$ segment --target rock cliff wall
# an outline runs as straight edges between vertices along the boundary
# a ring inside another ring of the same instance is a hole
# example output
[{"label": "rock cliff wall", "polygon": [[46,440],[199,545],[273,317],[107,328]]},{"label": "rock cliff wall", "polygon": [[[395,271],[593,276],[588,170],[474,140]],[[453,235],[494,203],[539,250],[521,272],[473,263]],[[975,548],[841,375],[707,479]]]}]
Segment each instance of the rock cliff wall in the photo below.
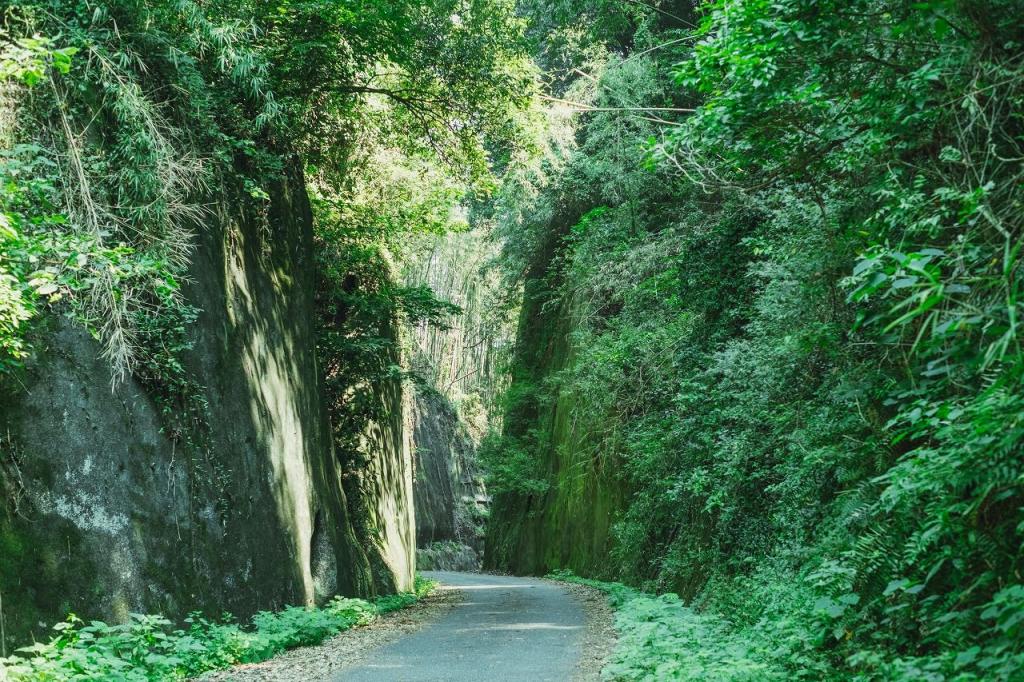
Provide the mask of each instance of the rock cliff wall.
[{"label": "rock cliff wall", "polygon": [[414,494],[417,522],[418,561],[424,569],[478,570],[483,550],[483,529],[489,502],[476,452],[481,439],[495,425],[497,396],[503,386],[505,362],[515,325],[503,315],[505,287],[492,263],[499,247],[480,226],[473,229],[425,239],[407,264],[402,277],[407,285],[428,286],[439,298],[459,306],[462,311],[450,326],[421,324],[409,329],[410,365],[428,387],[417,389],[412,406],[415,473]]},{"label": "rock cliff wall", "polygon": [[[53,321],[38,355],[22,375],[5,380],[0,396],[0,613],[8,641],[45,636],[43,624],[62,619],[70,611],[84,617],[119,619],[131,612],[161,612],[176,618],[196,609],[216,613],[226,610],[243,617],[257,610],[317,601],[335,593],[362,594],[411,586],[413,569],[410,452],[400,384],[379,387],[395,418],[373,426],[365,436],[374,484],[363,507],[377,510],[382,534],[372,547],[357,536],[321,397],[314,339],[312,217],[301,173],[294,169],[273,190],[263,212],[241,208],[252,203],[224,199],[199,234],[187,296],[201,311],[192,333],[195,345],[182,359],[196,382],[196,394],[180,398],[202,406],[203,418],[182,430],[173,413],[185,407],[153,399],[153,389],[130,379],[112,389],[110,372],[91,336],[69,323]],[[385,576],[371,566],[383,554]]]},{"label": "rock cliff wall", "polygon": [[417,557],[425,569],[473,570],[478,569],[483,550],[483,520],[489,500],[483,482],[482,474],[476,461],[476,445],[470,437],[455,410],[442,395],[427,390],[419,390],[413,402],[412,417],[414,426],[415,462],[414,502],[417,521],[416,546],[421,550]]},{"label": "rock cliff wall", "polygon": [[[369,560],[374,589],[385,592],[413,590],[415,568],[415,530],[417,521],[414,513],[412,439],[410,396],[401,379],[384,379],[365,393],[364,398],[376,404],[371,413],[381,416],[367,418],[358,439],[358,464],[345,472],[345,489],[349,499],[349,508],[356,535]],[[397,352],[392,359],[396,366],[401,362]],[[386,336],[392,331],[384,330]]]},{"label": "rock cliff wall", "polygon": [[565,567],[583,575],[604,576],[612,543],[611,528],[629,496],[613,460],[608,462],[586,444],[586,434],[593,429],[573,418],[573,397],[558,389],[558,373],[573,362],[572,334],[579,320],[572,300],[553,301],[552,292],[560,276],[558,257],[566,232],[579,220],[580,210],[567,200],[548,226],[547,243],[540,246],[526,278],[513,361],[509,404],[505,415],[503,436],[528,444],[530,460],[538,465],[532,473],[538,485],[531,491],[504,492],[494,496],[486,533],[484,567],[521,574],[542,574]]}]

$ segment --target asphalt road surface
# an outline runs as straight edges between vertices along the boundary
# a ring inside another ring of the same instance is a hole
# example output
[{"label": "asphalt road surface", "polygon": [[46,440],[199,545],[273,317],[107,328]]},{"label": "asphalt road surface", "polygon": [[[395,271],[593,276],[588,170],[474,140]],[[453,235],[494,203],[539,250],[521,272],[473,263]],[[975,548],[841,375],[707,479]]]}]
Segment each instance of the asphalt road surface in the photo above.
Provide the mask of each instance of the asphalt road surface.
[{"label": "asphalt road surface", "polygon": [[585,614],[575,599],[559,585],[537,579],[450,572],[424,572],[424,576],[461,591],[465,599],[444,616],[420,630],[384,646],[367,657],[361,665],[338,673],[333,682],[441,682],[568,681],[572,679],[580,656],[584,632]]}]

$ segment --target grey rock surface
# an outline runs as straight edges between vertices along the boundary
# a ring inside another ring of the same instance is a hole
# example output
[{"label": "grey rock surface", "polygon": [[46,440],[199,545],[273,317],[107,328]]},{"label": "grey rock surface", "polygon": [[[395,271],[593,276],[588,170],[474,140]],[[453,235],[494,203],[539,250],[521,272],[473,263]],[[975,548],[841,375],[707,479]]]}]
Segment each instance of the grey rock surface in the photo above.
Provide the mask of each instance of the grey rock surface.
[{"label": "grey rock surface", "polygon": [[[483,549],[483,520],[488,501],[482,475],[476,460],[476,447],[454,409],[442,395],[418,390],[411,406],[415,470],[413,493],[416,521],[416,544],[425,569],[474,570],[479,568],[479,557]],[[448,554],[432,546],[438,543],[459,545],[466,550],[462,559],[472,557],[469,562],[437,563],[434,558],[444,559]]]},{"label": "grey rock surface", "polygon": [[475,572],[479,570],[481,562],[479,554],[470,546],[450,541],[434,543],[425,548],[417,549],[416,554],[417,568],[421,571],[440,571]]}]

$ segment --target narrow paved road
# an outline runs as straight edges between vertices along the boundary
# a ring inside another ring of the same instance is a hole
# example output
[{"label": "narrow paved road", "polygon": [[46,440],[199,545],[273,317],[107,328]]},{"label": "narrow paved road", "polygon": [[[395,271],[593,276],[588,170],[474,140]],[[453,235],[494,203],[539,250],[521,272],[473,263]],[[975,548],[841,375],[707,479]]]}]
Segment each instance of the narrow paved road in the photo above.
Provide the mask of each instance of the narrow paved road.
[{"label": "narrow paved road", "polygon": [[535,579],[462,573],[426,572],[425,576],[462,591],[466,599],[440,619],[421,630],[389,644],[372,654],[358,667],[342,671],[332,679],[336,682],[389,681],[443,682],[568,681],[572,679],[580,656],[586,616],[577,601],[558,585]]}]

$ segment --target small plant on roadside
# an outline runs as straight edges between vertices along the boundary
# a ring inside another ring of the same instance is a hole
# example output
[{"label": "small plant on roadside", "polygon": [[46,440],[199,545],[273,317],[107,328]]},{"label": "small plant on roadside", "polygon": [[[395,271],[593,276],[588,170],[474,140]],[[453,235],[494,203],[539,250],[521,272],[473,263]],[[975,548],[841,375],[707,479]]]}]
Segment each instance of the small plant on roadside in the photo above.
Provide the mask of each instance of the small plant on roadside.
[{"label": "small plant on roadside", "polygon": [[378,597],[371,601],[355,598],[336,597],[320,608],[289,606],[278,612],[261,611],[254,616],[250,627],[242,627],[228,613],[218,622],[196,613],[186,618],[186,629],[174,629],[171,621],[160,615],[133,614],[126,623],[113,625],[100,621],[86,623],[72,613],[65,621],[54,626],[54,639],[19,649],[17,655],[0,659],[0,680],[15,682],[51,682],[61,680],[122,680],[129,682],[188,679],[207,671],[221,669],[238,664],[264,661],[288,649],[318,644],[341,631],[368,624],[382,614],[411,606],[435,588],[438,583],[417,577],[413,592]]},{"label": "small plant on roadside", "polygon": [[549,578],[593,587],[606,593],[615,612],[615,626],[618,633],[617,645],[601,674],[605,680],[683,680],[698,679],[718,682],[763,681],[792,679],[772,661],[772,651],[733,628],[723,618],[710,614],[701,613],[686,605],[674,594],[653,595],[636,590],[624,585],[581,578],[568,571],[550,573]]}]

